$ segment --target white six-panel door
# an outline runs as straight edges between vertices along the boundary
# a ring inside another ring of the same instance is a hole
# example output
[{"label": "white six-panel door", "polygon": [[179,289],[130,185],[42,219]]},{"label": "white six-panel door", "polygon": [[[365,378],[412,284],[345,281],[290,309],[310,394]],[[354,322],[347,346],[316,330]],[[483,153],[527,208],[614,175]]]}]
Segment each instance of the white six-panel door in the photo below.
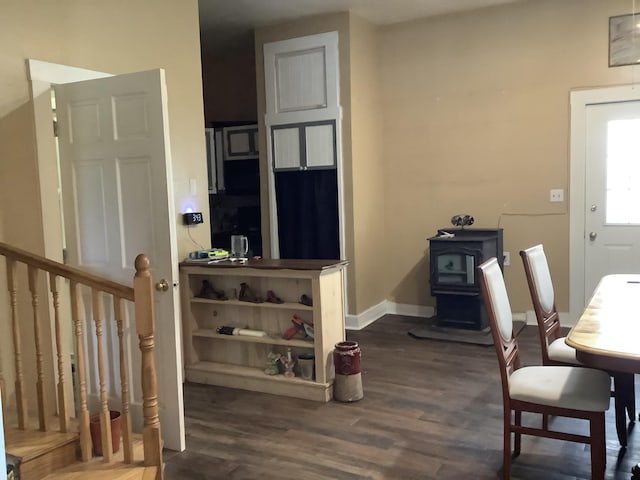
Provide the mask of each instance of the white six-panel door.
[{"label": "white six-panel door", "polygon": [[[172,288],[165,292],[156,292],[156,317],[155,354],[158,373],[160,416],[165,447],[176,450],[184,450],[184,430],[179,303],[177,288],[178,266],[166,95],[164,73],[161,69],[55,86],[56,97],[66,238],[69,264],[91,270],[116,280],[131,284],[134,273],[134,261],[137,253],[144,253],[150,258],[154,280],[165,279]],[[109,374],[110,396],[117,397],[118,360],[116,332],[111,321],[112,328],[106,332],[108,345],[112,355],[109,364],[116,367]],[[140,427],[142,421],[140,375],[138,369],[131,368],[131,397],[134,426]],[[126,333],[132,357],[129,365],[140,366],[137,335],[130,314]],[[94,359],[92,340],[88,343],[89,357]],[[95,377],[90,386],[95,391],[97,385]]]}]

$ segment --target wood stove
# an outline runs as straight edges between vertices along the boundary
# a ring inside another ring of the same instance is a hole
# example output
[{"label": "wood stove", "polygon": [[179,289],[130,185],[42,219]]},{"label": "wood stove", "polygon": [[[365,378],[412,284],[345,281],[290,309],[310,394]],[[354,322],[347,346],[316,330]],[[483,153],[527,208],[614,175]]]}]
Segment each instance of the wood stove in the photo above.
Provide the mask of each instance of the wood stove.
[{"label": "wood stove", "polygon": [[431,293],[436,299],[436,325],[444,327],[477,330],[482,330],[488,328],[488,322],[481,298],[480,286],[475,273],[476,267],[489,258],[496,257],[503,270],[503,229],[494,229],[446,228],[438,231],[453,235],[440,234],[430,238],[430,283]]}]

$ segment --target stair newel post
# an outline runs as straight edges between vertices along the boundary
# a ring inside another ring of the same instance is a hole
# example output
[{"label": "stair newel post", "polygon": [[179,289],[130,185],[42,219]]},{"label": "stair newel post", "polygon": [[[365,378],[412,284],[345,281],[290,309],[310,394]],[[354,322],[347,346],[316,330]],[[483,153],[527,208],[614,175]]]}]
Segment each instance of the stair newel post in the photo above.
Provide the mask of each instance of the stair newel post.
[{"label": "stair newel post", "polygon": [[100,398],[101,408],[99,413],[100,419],[102,453],[104,463],[109,463],[112,459],[113,455],[113,451],[111,431],[111,420],[108,402],[108,397],[106,387],[106,381],[103,338],[103,329],[104,313],[102,292],[92,287],[92,297],[93,315],[96,328],[96,338],[98,363]]},{"label": "stair newel post", "polygon": [[12,322],[13,344],[14,349],[15,387],[16,404],[18,428],[24,430],[28,422],[28,413],[24,382],[24,378],[22,360],[21,341],[20,324],[18,317],[17,294],[17,262],[7,256],[6,259],[6,267],[8,290],[10,299]]},{"label": "stair newel post", "polygon": [[60,306],[58,282],[58,278],[54,273],[49,273],[49,279],[50,289],[52,296],[52,301],[54,312],[54,317],[55,339],[57,355],[58,381],[57,388],[59,425],[61,433],[67,433],[69,430],[69,423],[68,404],[66,396],[64,351],[63,348],[63,343],[60,320]]},{"label": "stair newel post", "polygon": [[76,281],[72,280],[70,284],[70,294],[72,319],[74,327],[76,369],[79,397],[79,410],[80,438],[81,458],[83,462],[88,462],[92,456],[91,450],[90,423],[90,416],[87,404],[86,375],[85,354],[83,326],[82,321],[84,318],[81,301],[80,286]]},{"label": "stair newel post", "polygon": [[131,424],[131,417],[129,409],[129,390],[127,374],[127,365],[125,353],[123,336],[124,332],[124,321],[126,313],[123,304],[122,298],[114,295],[113,300],[114,314],[117,326],[117,333],[119,341],[120,374],[121,390],[121,426],[123,442],[123,449],[124,463],[129,464],[133,462],[133,444],[131,438],[132,427]]},{"label": "stair newel post", "polygon": [[139,344],[141,352],[142,368],[141,376],[142,380],[144,428],[143,434],[144,454],[144,465],[149,466],[158,466],[156,480],[161,480],[163,476],[162,459],[162,444],[157,393],[157,381],[154,357],[154,329],[155,325],[153,284],[150,269],[150,261],[143,253],[136,257],[135,263],[136,271],[134,279],[134,286],[136,329],[139,339]]},{"label": "stair newel post", "polygon": [[36,352],[36,361],[37,381],[36,385],[39,423],[39,429],[44,432],[48,430],[47,425],[46,398],[44,379],[44,368],[42,347],[38,289],[39,269],[30,265],[28,267],[28,281],[31,294],[33,315],[34,337]]}]

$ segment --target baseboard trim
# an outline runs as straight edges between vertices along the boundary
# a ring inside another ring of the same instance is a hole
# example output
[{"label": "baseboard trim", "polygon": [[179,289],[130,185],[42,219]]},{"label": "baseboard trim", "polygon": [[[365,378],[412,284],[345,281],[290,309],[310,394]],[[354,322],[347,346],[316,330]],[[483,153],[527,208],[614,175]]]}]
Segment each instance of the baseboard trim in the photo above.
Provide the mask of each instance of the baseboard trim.
[{"label": "baseboard trim", "polygon": [[361,313],[356,315],[352,315],[350,314],[346,315],[345,324],[345,328],[348,330],[361,330],[387,313],[387,309],[386,305],[387,301],[382,302],[373,306]]},{"label": "baseboard trim", "polygon": [[386,314],[394,314],[419,317],[429,317],[434,315],[434,308],[431,306],[427,306],[407,304],[401,304],[385,300],[357,315],[347,314],[345,324],[347,330],[360,330],[374,322]]},{"label": "baseboard trim", "polygon": [[[374,322],[386,314],[393,314],[426,318],[432,317],[435,313],[434,307],[430,306],[407,304],[402,304],[386,300],[356,315],[346,314],[345,325],[346,330],[361,330]],[[513,320],[519,320],[524,321],[528,325],[536,325],[536,319],[533,310],[521,313],[512,313]],[[568,314],[560,313],[561,324],[565,325],[568,320]]]}]

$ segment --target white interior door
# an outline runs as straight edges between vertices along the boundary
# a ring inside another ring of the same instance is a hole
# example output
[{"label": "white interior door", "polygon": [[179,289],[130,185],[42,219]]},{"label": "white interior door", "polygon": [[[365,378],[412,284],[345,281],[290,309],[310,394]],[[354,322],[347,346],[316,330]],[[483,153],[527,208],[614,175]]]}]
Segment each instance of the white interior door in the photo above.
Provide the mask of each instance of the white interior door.
[{"label": "white interior door", "polygon": [[[135,272],[134,261],[137,253],[144,253],[150,258],[154,280],[166,279],[171,288],[165,293],[156,292],[156,314],[155,355],[158,374],[160,417],[165,447],[175,450],[184,450],[184,435],[179,300],[177,289],[178,265],[165,82],[163,70],[155,70],[55,86],[58,116],[61,169],[68,263],[129,284]],[[131,368],[131,405],[134,416],[134,428],[142,426],[142,404],[139,368]],[[139,366],[138,341],[134,326],[129,324],[126,332],[132,354],[129,365]],[[114,331],[107,331],[109,345],[114,356],[109,363],[117,366],[117,342],[113,340]],[[117,372],[110,372],[111,385],[116,385]]]},{"label": "white interior door", "polygon": [[640,145],[638,141],[640,134],[640,101],[631,101],[591,105],[587,108],[586,115],[587,137],[585,183],[585,299],[589,298],[602,276],[613,273],[640,273]]}]

